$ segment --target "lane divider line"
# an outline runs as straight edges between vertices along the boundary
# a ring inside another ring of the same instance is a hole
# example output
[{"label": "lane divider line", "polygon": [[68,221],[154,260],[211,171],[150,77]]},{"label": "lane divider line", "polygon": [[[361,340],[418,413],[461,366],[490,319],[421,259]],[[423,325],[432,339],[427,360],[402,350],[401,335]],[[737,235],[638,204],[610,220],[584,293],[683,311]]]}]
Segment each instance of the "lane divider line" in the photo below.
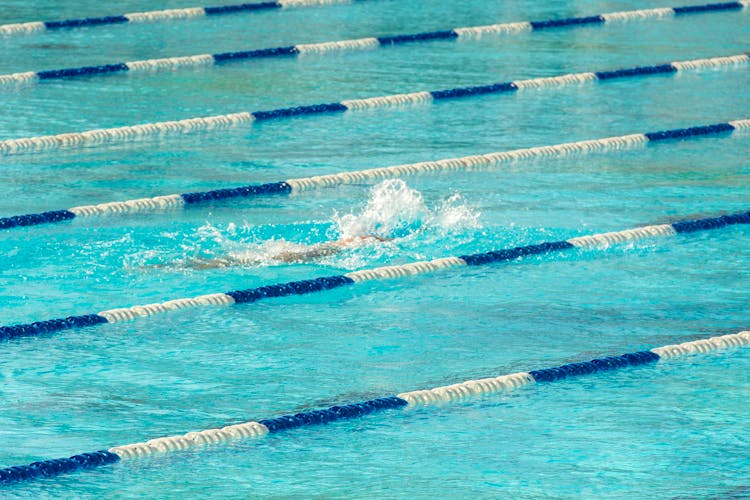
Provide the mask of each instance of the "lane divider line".
[{"label": "lane divider line", "polygon": [[514,93],[520,90],[532,89],[537,90],[634,77],[642,77],[721,68],[733,70],[747,68],[750,61],[750,54],[738,54],[729,56],[696,59],[656,65],[583,73],[578,73],[473,86],[381,96],[283,108],[273,110],[235,113],[220,115],[150,123],[52,135],[0,140],[0,156],[28,153],[35,153],[79,147],[88,147],[140,141],[159,136],[174,136],[200,132],[217,131],[247,125],[254,122],[304,116],[363,111],[431,104],[439,101],[481,97],[489,95]]},{"label": "lane divider line", "polygon": [[[243,60],[289,57],[313,53],[318,55],[344,51],[371,50],[380,47],[438,40],[475,39],[490,35],[506,35],[553,28],[568,28],[608,23],[649,19],[664,19],[667,12],[674,16],[723,11],[727,12],[744,10],[749,1],[716,3],[699,6],[664,8],[617,12],[591,16],[539,21],[505,23],[482,26],[467,27],[438,31],[313,43],[218,53],[152,59],[87,66],[7,74],[0,75],[0,85],[25,86],[45,80],[61,79],[126,72],[131,73],[148,73],[165,70],[176,70]],[[17,29],[29,31],[29,27]]]},{"label": "lane divider line", "polygon": [[294,179],[263,184],[219,189],[207,191],[167,195],[123,201],[73,207],[67,209],[4,217],[0,218],[0,230],[56,223],[79,218],[135,214],[152,214],[172,210],[182,209],[187,206],[225,200],[251,198],[261,196],[284,195],[322,188],[329,188],[347,184],[367,183],[385,179],[412,175],[458,171],[471,171],[496,167],[519,161],[561,157],[631,149],[643,147],[650,142],[708,136],[750,131],[750,118],[722,123],[638,134],[633,134],[545,146],[518,149],[508,151],[400,165]]},{"label": "lane divider line", "polygon": [[0,327],[0,340],[8,340],[22,337],[35,336],[71,329],[93,326],[99,324],[125,322],[187,308],[211,306],[223,306],[252,303],[265,299],[310,294],[374,280],[394,279],[435,272],[455,267],[484,265],[502,262],[516,261],[528,256],[549,254],[577,248],[607,247],[612,245],[649,238],[660,237],[717,229],[739,224],[750,224],[750,211],[714,217],[641,227],[619,231],[577,237],[566,240],[546,242],[486,252],[356,271],[345,274],[264,286],[257,288],[183,298],[157,303],[106,310],[97,313]]},{"label": "lane divider line", "polygon": [[8,37],[33,34],[45,31],[120,24],[147,23],[184,20],[212,16],[263,11],[290,8],[343,4],[349,4],[355,1],[360,2],[365,0],[279,0],[253,3],[234,4],[218,6],[184,8],[138,12],[122,14],[51,21],[38,21],[7,24],[0,25],[0,37]]},{"label": "lane divider line", "polygon": [[91,453],[85,453],[66,458],[38,461],[30,464],[0,469],[0,486],[53,477],[85,469],[92,469],[126,460],[205,447],[243,439],[258,439],[268,434],[363,417],[375,413],[387,416],[399,410],[454,403],[509,392],[531,384],[554,382],[582,376],[654,364],[660,361],[692,355],[722,352],[726,354],[750,346],[750,330],[737,333],[697,340],[645,350],[552,367],[469,381],[430,389],[411,391],[352,404],[344,404],[316,410],[230,425],[224,427],[153,439],[147,441],[113,447]]}]

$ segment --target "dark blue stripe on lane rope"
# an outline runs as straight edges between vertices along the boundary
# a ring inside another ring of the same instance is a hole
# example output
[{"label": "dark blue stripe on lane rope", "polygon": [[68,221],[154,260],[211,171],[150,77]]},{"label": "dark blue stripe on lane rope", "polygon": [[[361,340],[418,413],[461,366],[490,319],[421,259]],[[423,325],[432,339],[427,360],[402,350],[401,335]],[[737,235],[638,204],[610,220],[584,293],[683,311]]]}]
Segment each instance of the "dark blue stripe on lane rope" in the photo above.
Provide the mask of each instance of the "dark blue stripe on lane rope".
[{"label": "dark blue stripe on lane rope", "polygon": [[727,2],[725,3],[719,3],[700,5],[676,7],[673,8],[675,15],[679,15],[715,11],[740,10],[745,7],[739,2]]},{"label": "dark blue stripe on lane rope", "polygon": [[343,112],[348,111],[347,107],[340,103],[329,103],[325,104],[319,104],[277,109],[268,111],[257,111],[252,113],[255,120],[259,121],[279,118],[306,115]]},{"label": "dark blue stripe on lane rope", "polygon": [[689,233],[703,230],[716,229],[730,225],[741,224],[750,224],[750,211],[745,213],[733,214],[710,218],[707,218],[673,223],[672,226],[677,233]]},{"label": "dark blue stripe on lane rope", "polygon": [[101,450],[96,452],[79,454],[68,458],[54,459],[35,462],[29,465],[11,467],[0,470],[0,485],[5,484],[9,484],[46,477],[52,477],[82,469],[89,469],[98,467],[104,465],[116,463],[121,460],[119,456],[106,450]]},{"label": "dark blue stripe on lane rope", "polygon": [[609,371],[632,366],[637,366],[657,362],[661,357],[655,353],[650,351],[640,351],[642,352],[629,353],[621,355],[596,359],[590,361],[568,364],[555,367],[537,370],[533,370],[529,372],[537,382],[550,382],[564,379],[570,377],[595,373],[605,371]]},{"label": "dark blue stripe on lane rope", "polygon": [[258,421],[267,427],[271,433],[306,426],[323,424],[339,420],[355,418],[376,412],[391,409],[397,409],[408,405],[408,402],[395,396],[390,396],[352,404],[331,407],[327,409],[305,412],[268,419]]},{"label": "dark blue stripe on lane rope", "polygon": [[28,336],[33,336],[70,329],[79,328],[101,324],[108,323],[107,319],[97,314],[88,314],[90,315],[72,316],[65,318],[34,322],[35,323],[6,326],[0,326],[0,340],[6,340]]},{"label": "dark blue stripe on lane rope", "polygon": [[649,75],[661,73],[676,73],[678,69],[670,64],[665,64],[661,65],[637,67],[617,70],[594,72],[598,79],[603,80],[626,77]]},{"label": "dark blue stripe on lane rope", "polygon": [[8,217],[4,218],[0,218],[0,229],[4,229],[27,226],[32,226],[42,224],[59,222],[75,218],[75,214],[67,210],[58,210],[34,214],[30,214]]},{"label": "dark blue stripe on lane rope", "polygon": [[304,280],[274,285],[269,285],[257,288],[237,291],[225,292],[225,294],[233,298],[236,304],[245,303],[251,303],[265,298],[280,297],[294,295],[300,295],[319,291],[332,289],[347,285],[354,284],[352,279],[342,275],[337,276],[324,277],[308,280]]},{"label": "dark blue stripe on lane rope", "polygon": [[234,13],[246,11],[253,11],[277,9],[281,8],[283,6],[277,2],[262,2],[260,3],[248,3],[236,5],[232,5],[209,7],[203,7],[204,11],[207,16],[212,15],[217,15]]},{"label": "dark blue stripe on lane rope", "polygon": [[453,30],[445,30],[443,31],[425,32],[421,33],[389,36],[381,37],[377,37],[378,42],[382,45],[391,45],[422,41],[440,39],[453,39],[458,37],[458,34]]},{"label": "dark blue stripe on lane rope", "polygon": [[212,54],[215,63],[219,63],[240,60],[260,58],[278,57],[283,56],[291,56],[295,55],[299,52],[296,46],[286,46],[284,47],[279,47],[264,49],[245,51],[228,52],[222,53]]},{"label": "dark blue stripe on lane rope", "polygon": [[553,28],[591,24],[600,24],[605,22],[605,19],[600,15],[596,15],[594,16],[557,19],[540,21],[531,21],[530,23],[533,29],[542,29]]},{"label": "dark blue stripe on lane rope", "polygon": [[129,71],[128,66],[124,63],[116,63],[97,66],[93,66],[43,71],[38,72],[37,76],[40,80],[53,79],[90,75],[112,73]]},{"label": "dark blue stripe on lane rope", "polygon": [[443,90],[431,91],[430,93],[435,100],[456,98],[497,93],[513,92],[518,90],[517,86],[511,82],[505,82],[503,83],[499,83],[487,85],[468,87],[455,88]]},{"label": "dark blue stripe on lane rope", "polygon": [[547,242],[539,244],[518,247],[502,250],[476,254],[458,256],[469,265],[481,265],[496,262],[507,261],[530,255],[544,254],[549,252],[575,248],[572,244],[566,241],[560,241],[556,242]]},{"label": "dark blue stripe on lane rope", "polygon": [[234,188],[228,188],[202,192],[186,193],[180,195],[187,204],[194,204],[240,197],[249,197],[263,195],[286,194],[291,193],[291,187],[285,181],[270,183],[259,185],[253,185]]},{"label": "dark blue stripe on lane rope", "polygon": [[655,132],[651,132],[644,134],[650,141],[655,141],[686,138],[695,136],[716,134],[724,132],[730,132],[734,130],[734,128],[729,122],[709,125]]},{"label": "dark blue stripe on lane rope", "polygon": [[44,22],[45,28],[50,29],[73,28],[77,27],[92,26],[111,24],[128,23],[129,21],[127,18],[121,15],[117,15],[113,16],[108,16],[66,20],[58,21],[50,21]]}]

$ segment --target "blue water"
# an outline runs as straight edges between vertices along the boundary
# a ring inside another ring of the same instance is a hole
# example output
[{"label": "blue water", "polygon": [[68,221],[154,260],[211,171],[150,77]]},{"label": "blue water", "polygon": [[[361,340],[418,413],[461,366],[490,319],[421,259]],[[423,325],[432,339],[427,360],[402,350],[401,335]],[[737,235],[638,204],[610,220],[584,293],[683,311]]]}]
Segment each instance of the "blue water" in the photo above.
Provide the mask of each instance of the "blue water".
[{"label": "blue water", "polygon": [[[747,329],[748,228],[742,227],[451,271],[227,308],[207,308],[5,343],[0,369],[0,466],[17,465],[169,435],[483,377],[642,349]],[[0,324],[12,324],[487,250],[748,209],[750,134],[681,142],[665,142],[634,151],[514,164],[493,172],[426,175],[405,179],[415,198],[381,200],[369,185],[352,185],[286,197],[222,203],[153,216],[82,220],[0,233]],[[233,444],[135,461],[3,490],[2,495],[25,497],[161,496],[510,497],[746,497],[750,492],[750,441],[747,430],[750,356],[747,349],[572,380],[453,406],[382,414]],[[750,71],[745,67],[462,100],[417,108],[282,120],[216,133],[0,159],[0,216],[179,192],[184,192],[748,118]],[[520,79],[742,53],[750,36],[747,11],[534,33],[468,42],[438,42],[344,54],[241,63],[158,75],[122,75],[43,83],[0,95],[0,139]],[[355,4],[150,25],[101,27],[3,40],[2,73],[320,41],[661,6],[643,2],[468,2],[374,0]],[[381,245],[365,245],[308,264],[265,261],[255,266],[195,270],[191,259],[299,247],[340,237],[342,216],[361,221],[395,207],[415,214],[412,233]],[[10,1],[1,8],[2,23],[157,9],[146,1],[68,4]],[[193,6],[190,2],[167,2],[157,8]]]}]

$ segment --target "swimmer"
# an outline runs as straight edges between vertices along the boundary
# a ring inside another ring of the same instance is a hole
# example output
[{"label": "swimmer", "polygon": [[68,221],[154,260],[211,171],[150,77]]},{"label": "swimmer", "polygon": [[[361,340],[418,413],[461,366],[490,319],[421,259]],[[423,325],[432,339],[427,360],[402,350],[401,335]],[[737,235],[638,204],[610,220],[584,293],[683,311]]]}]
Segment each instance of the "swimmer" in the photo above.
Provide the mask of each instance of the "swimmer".
[{"label": "swimmer", "polygon": [[[218,230],[209,225],[202,237],[212,239],[226,248],[222,253],[210,255],[201,254],[199,246],[192,257],[187,256],[171,264],[158,264],[149,267],[161,267],[203,269],[262,266],[275,263],[305,263],[332,257],[342,253],[387,242],[398,245],[427,230],[435,227],[453,230],[463,227],[477,227],[478,214],[468,209],[460,196],[455,194],[445,200],[436,211],[430,210],[425,204],[419,191],[411,188],[401,179],[389,179],[381,182],[371,188],[367,203],[359,211],[340,214],[335,212],[331,219],[331,230],[338,236],[331,240],[309,245],[274,239],[249,244],[239,248],[231,241],[234,252],[223,245],[228,239]],[[231,227],[230,235],[235,235],[235,228]]]},{"label": "swimmer", "polygon": [[[311,245],[304,249],[295,251],[285,251],[269,256],[271,260],[286,263],[300,263],[313,261],[325,257],[335,255],[347,249],[355,248],[374,243],[390,241],[394,239],[375,235],[364,235],[344,238],[337,240]],[[229,255],[225,257],[209,259],[195,258],[189,262],[189,266],[195,269],[207,269],[231,267],[235,266],[261,264],[261,259],[251,259]]]}]

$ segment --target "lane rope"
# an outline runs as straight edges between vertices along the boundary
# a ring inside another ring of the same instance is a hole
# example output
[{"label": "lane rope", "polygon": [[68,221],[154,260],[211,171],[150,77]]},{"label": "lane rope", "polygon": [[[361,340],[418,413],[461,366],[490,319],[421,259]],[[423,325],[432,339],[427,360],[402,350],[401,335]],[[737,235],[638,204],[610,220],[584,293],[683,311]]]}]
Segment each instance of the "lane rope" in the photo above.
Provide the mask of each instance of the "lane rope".
[{"label": "lane rope", "polygon": [[701,231],[713,230],[739,224],[750,224],[750,211],[721,216],[634,228],[620,231],[574,237],[566,240],[546,242],[474,254],[361,270],[338,275],[264,286],[257,288],[183,298],[157,303],[107,310],[96,313],[8,326],[0,326],[0,340],[8,340],[23,337],[36,336],[71,329],[129,321],[187,308],[211,306],[225,306],[251,303],[266,299],[308,294],[376,280],[394,279],[435,272],[455,267],[484,265],[502,262],[516,261],[529,256],[550,254],[577,248],[592,248],[603,247],[650,238],[671,236]]},{"label": "lane rope", "polygon": [[61,222],[79,218],[135,214],[152,214],[217,201],[296,193],[314,189],[334,187],[347,184],[369,183],[383,179],[422,174],[479,170],[492,168],[520,161],[617,151],[642,147],[651,142],[678,139],[684,139],[750,131],[750,119],[741,119],[728,122],[639,134],[633,134],[545,146],[534,147],[455,158],[376,168],[294,179],[263,184],[219,189],[208,191],[176,194],[74,207],[67,209],[12,216],[0,218],[0,230]]},{"label": "lane rope", "polygon": [[249,125],[256,121],[263,121],[313,115],[365,111],[431,104],[438,101],[511,93],[528,89],[538,90],[626,78],[683,73],[687,71],[697,71],[723,69],[733,70],[746,68],[750,60],[750,53],[736,55],[704,58],[653,65],[594,72],[564,74],[556,76],[526,79],[475,86],[461,87],[430,91],[423,91],[292,107],[265,111],[243,112],[150,123],[34,137],[0,140],[0,157],[17,154],[35,153],[80,147],[89,147],[141,141],[155,137],[176,136],[199,132],[221,131],[230,128]]},{"label": "lane rope", "polygon": [[34,84],[41,81],[127,72],[131,73],[152,73],[167,70],[172,71],[246,60],[291,57],[307,54],[325,55],[336,52],[366,50],[384,47],[437,40],[471,39],[555,28],[569,28],[616,22],[628,22],[649,19],[663,19],[668,16],[674,16],[723,11],[742,11],[750,4],[750,0],[734,2],[714,3],[708,5],[639,10],[608,13],[592,16],[525,22],[504,23],[485,26],[464,27],[440,31],[324,42],[256,49],[210,54],[203,54],[104,64],[99,65],[37,71],[31,71],[0,75],[0,86],[9,85],[15,88]]},{"label": "lane rope", "polygon": [[280,0],[264,2],[202,7],[193,7],[174,9],[147,11],[122,14],[51,21],[38,21],[7,24],[0,25],[0,37],[8,37],[33,34],[53,30],[101,26],[117,24],[135,24],[185,20],[212,16],[291,8],[343,4],[348,4],[365,0]]},{"label": "lane rope", "polygon": [[750,331],[690,341],[683,343],[563,365],[469,381],[423,390],[411,391],[352,404],[342,404],[323,409],[302,412],[230,425],[223,427],[158,438],[65,458],[39,461],[30,464],[0,469],[0,486],[52,477],[84,469],[92,469],[126,460],[217,445],[243,439],[255,439],[274,433],[362,417],[376,412],[388,417],[398,410],[455,403],[509,392],[531,384],[554,382],[582,376],[653,364],[658,362],[685,356],[718,352],[728,353],[750,346]]}]

